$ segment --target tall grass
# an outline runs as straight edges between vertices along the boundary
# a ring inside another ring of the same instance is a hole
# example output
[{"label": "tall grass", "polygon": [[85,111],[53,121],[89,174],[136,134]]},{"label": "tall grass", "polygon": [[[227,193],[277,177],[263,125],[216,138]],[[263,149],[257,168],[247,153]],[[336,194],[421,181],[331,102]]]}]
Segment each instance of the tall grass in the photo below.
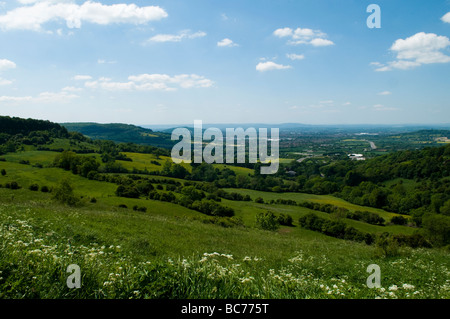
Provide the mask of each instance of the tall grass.
[{"label": "tall grass", "polygon": [[[296,252],[276,262],[261,249],[258,256],[198,250],[190,253],[149,259],[135,258],[133,251],[116,242],[97,242],[98,233],[77,241],[63,232],[52,229],[60,229],[67,220],[62,215],[50,220],[42,219],[36,212],[39,207],[2,204],[0,208],[0,298],[198,298],[281,298],[285,299],[296,298],[450,298],[450,269],[448,252],[435,250],[419,250],[405,249],[399,256],[390,258],[377,258],[368,247],[343,241],[326,243],[311,241]],[[381,288],[369,289],[366,285],[366,267],[374,262],[382,268]],[[69,264],[77,264],[81,270],[81,289],[69,289],[65,282],[69,275],[66,270]],[[230,246],[229,251],[238,251],[238,247]],[[256,235],[261,231],[248,230]],[[69,214],[78,214],[77,210],[72,210]],[[272,236],[268,234],[268,246]]]}]

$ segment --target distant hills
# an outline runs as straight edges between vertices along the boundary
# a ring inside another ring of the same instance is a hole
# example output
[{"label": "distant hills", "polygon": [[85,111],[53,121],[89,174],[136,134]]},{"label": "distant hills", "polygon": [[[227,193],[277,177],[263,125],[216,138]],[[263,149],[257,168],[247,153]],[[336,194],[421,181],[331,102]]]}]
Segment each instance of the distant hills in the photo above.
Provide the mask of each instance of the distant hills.
[{"label": "distant hills", "polygon": [[[241,128],[246,129],[252,127],[257,129],[260,128],[279,128],[280,132],[288,132],[321,133],[325,132],[330,133],[338,133],[340,132],[355,133],[365,132],[370,133],[379,133],[394,134],[412,132],[423,130],[450,130],[450,123],[438,124],[400,124],[396,125],[384,124],[332,124],[326,124],[322,125],[316,124],[288,123],[273,124],[261,123],[233,123],[217,124],[203,123],[202,125],[203,129],[214,127],[223,131],[227,128]],[[163,125],[142,125],[142,127],[170,134],[174,128],[180,127],[193,128],[194,123],[186,123],[188,124],[172,125],[165,124]]]},{"label": "distant hills", "polygon": [[154,132],[153,130],[133,125],[116,123],[109,124],[89,123],[61,123],[69,132],[74,131],[79,132],[92,139],[111,140],[118,143],[135,143],[139,144],[165,148],[171,148],[175,142],[171,140],[171,135],[163,132]]},{"label": "distant hills", "polygon": [[[109,124],[102,124],[90,122],[83,122],[79,123],[59,123],[70,132],[79,132],[92,139],[111,140],[118,143],[133,143],[169,149],[178,141],[171,141],[171,134],[174,128],[179,127],[185,127],[191,130],[193,129],[193,124],[179,125],[149,125],[139,126],[128,124],[115,123]],[[307,133],[311,134],[322,133],[334,134],[339,133],[358,133],[365,132],[364,134],[374,133],[389,134],[407,134],[407,136],[417,134],[422,132],[427,135],[434,135],[438,133],[449,133],[444,129],[450,129],[450,124],[432,125],[351,125],[313,125],[297,123],[268,124],[260,123],[218,124],[211,124],[203,123],[203,129],[214,127],[219,129],[225,132],[225,128],[235,128],[242,127],[244,130],[250,127],[259,128],[279,128],[281,133],[293,132],[300,133]]]}]

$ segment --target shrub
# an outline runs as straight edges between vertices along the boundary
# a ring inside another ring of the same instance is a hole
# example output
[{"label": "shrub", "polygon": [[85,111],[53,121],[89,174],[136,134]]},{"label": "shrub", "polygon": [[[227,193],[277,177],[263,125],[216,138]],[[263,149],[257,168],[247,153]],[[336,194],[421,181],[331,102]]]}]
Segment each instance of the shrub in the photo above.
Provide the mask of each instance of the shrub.
[{"label": "shrub", "polygon": [[375,250],[376,255],[380,256],[381,257],[395,257],[400,255],[400,246],[397,239],[393,236],[388,233],[385,232],[377,237],[375,242],[376,248],[376,252]]},{"label": "shrub", "polygon": [[231,208],[223,206],[217,203],[212,200],[203,200],[201,201],[194,201],[191,206],[191,208],[207,215],[226,217],[232,217],[234,214],[234,210]]},{"label": "shrub", "polygon": [[426,236],[432,243],[435,246],[441,247],[450,244],[450,217],[444,215],[436,214],[425,214],[422,219],[422,224],[425,231]]},{"label": "shrub", "polygon": [[166,185],[166,191],[175,191],[176,190],[176,186],[174,185]]},{"label": "shrub", "polygon": [[175,195],[171,192],[166,192],[168,193],[161,193],[160,196],[159,200],[161,201],[170,202],[174,202],[176,199]]},{"label": "shrub", "polygon": [[401,216],[395,216],[391,218],[391,223],[397,225],[406,225],[408,220],[405,217]]},{"label": "shrub", "polygon": [[90,202],[93,203],[97,203],[97,202],[96,198],[92,197],[94,198],[91,198]]},{"label": "shrub", "polygon": [[279,227],[279,223],[277,218],[276,217],[272,212],[268,211],[266,212],[262,212],[257,214],[256,217],[256,226],[261,229],[272,231],[276,231]]},{"label": "shrub", "polygon": [[160,200],[160,194],[155,190],[151,190],[153,191],[150,191],[148,195],[148,199],[156,200]]},{"label": "shrub", "polygon": [[4,176],[7,174],[5,169],[1,169],[1,175]]},{"label": "shrub", "polygon": [[384,224],[385,220],[377,214],[366,211],[356,211],[352,212],[347,212],[345,217],[356,220],[365,222],[366,223],[376,225],[384,226]]},{"label": "shrub", "polygon": [[127,209],[128,208],[127,205],[123,204],[119,204],[118,206],[119,208],[123,208]]},{"label": "shrub", "polygon": [[139,191],[133,186],[129,186],[119,185],[115,192],[117,196],[121,197],[132,198],[139,198]]},{"label": "shrub", "polygon": [[8,188],[13,189],[11,190],[16,190],[21,188],[16,181],[11,181],[13,182],[7,183],[6,182],[5,187]]},{"label": "shrub", "polygon": [[62,203],[66,204],[70,206],[76,206],[81,201],[73,194],[73,189],[68,180],[62,180],[60,184],[56,187],[54,192],[53,199],[57,200]]},{"label": "shrub", "polygon": [[41,192],[47,193],[48,191],[49,193],[49,189],[48,186],[45,186],[45,185],[41,187]]},{"label": "shrub", "polygon": [[39,185],[35,184],[33,184],[29,186],[29,190],[34,191],[38,191],[39,189]]},{"label": "shrub", "polygon": [[293,222],[293,217],[287,214],[281,213],[277,218],[277,220],[280,225],[289,226],[293,226],[292,222]]},{"label": "shrub", "polygon": [[408,246],[412,248],[419,248],[423,247],[427,248],[431,248],[432,246],[426,239],[423,235],[417,233],[412,235],[399,234],[393,235],[394,237],[400,245]]},{"label": "shrub", "polygon": [[264,202],[263,198],[259,197],[255,199],[256,204],[257,203],[259,203],[263,204]]}]

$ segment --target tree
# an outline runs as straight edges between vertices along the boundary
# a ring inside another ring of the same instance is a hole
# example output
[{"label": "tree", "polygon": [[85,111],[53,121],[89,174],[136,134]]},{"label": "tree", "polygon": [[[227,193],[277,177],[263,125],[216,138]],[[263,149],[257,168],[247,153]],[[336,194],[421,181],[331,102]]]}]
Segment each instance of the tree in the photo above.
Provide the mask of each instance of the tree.
[{"label": "tree", "polygon": [[74,195],[73,188],[67,179],[65,179],[61,181],[59,185],[55,188],[53,198],[58,201],[62,203],[66,204],[70,206],[75,206],[79,203],[79,199]]},{"label": "tree", "polygon": [[446,201],[440,209],[440,213],[447,216],[450,216],[450,199]]},{"label": "tree", "polygon": [[1,175],[4,176],[7,174],[5,169],[2,169],[1,171]]},{"label": "tree", "polygon": [[422,219],[422,224],[424,229],[426,233],[427,238],[436,246],[441,247],[439,246],[444,246],[450,244],[450,217],[438,214],[425,214]]},{"label": "tree", "polygon": [[257,214],[256,217],[256,226],[259,228],[266,230],[272,231],[276,231],[279,227],[279,223],[277,218],[272,212],[268,211],[266,212],[262,212]]},{"label": "tree", "polygon": [[281,213],[278,217],[277,220],[278,221],[280,225],[291,226],[293,226],[293,217],[288,214]]}]

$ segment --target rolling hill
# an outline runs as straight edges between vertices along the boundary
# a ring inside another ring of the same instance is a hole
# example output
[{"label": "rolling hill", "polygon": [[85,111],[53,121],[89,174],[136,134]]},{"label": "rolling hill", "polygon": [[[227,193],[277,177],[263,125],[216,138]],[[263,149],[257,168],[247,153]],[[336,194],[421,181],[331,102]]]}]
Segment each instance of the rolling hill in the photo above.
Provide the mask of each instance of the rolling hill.
[{"label": "rolling hill", "polygon": [[74,131],[79,132],[92,139],[111,140],[115,142],[126,143],[133,143],[158,147],[170,148],[175,144],[170,138],[170,134],[161,132],[155,132],[150,129],[148,129],[133,125],[116,123],[110,124],[88,123],[62,123],[60,124],[70,132]]}]

